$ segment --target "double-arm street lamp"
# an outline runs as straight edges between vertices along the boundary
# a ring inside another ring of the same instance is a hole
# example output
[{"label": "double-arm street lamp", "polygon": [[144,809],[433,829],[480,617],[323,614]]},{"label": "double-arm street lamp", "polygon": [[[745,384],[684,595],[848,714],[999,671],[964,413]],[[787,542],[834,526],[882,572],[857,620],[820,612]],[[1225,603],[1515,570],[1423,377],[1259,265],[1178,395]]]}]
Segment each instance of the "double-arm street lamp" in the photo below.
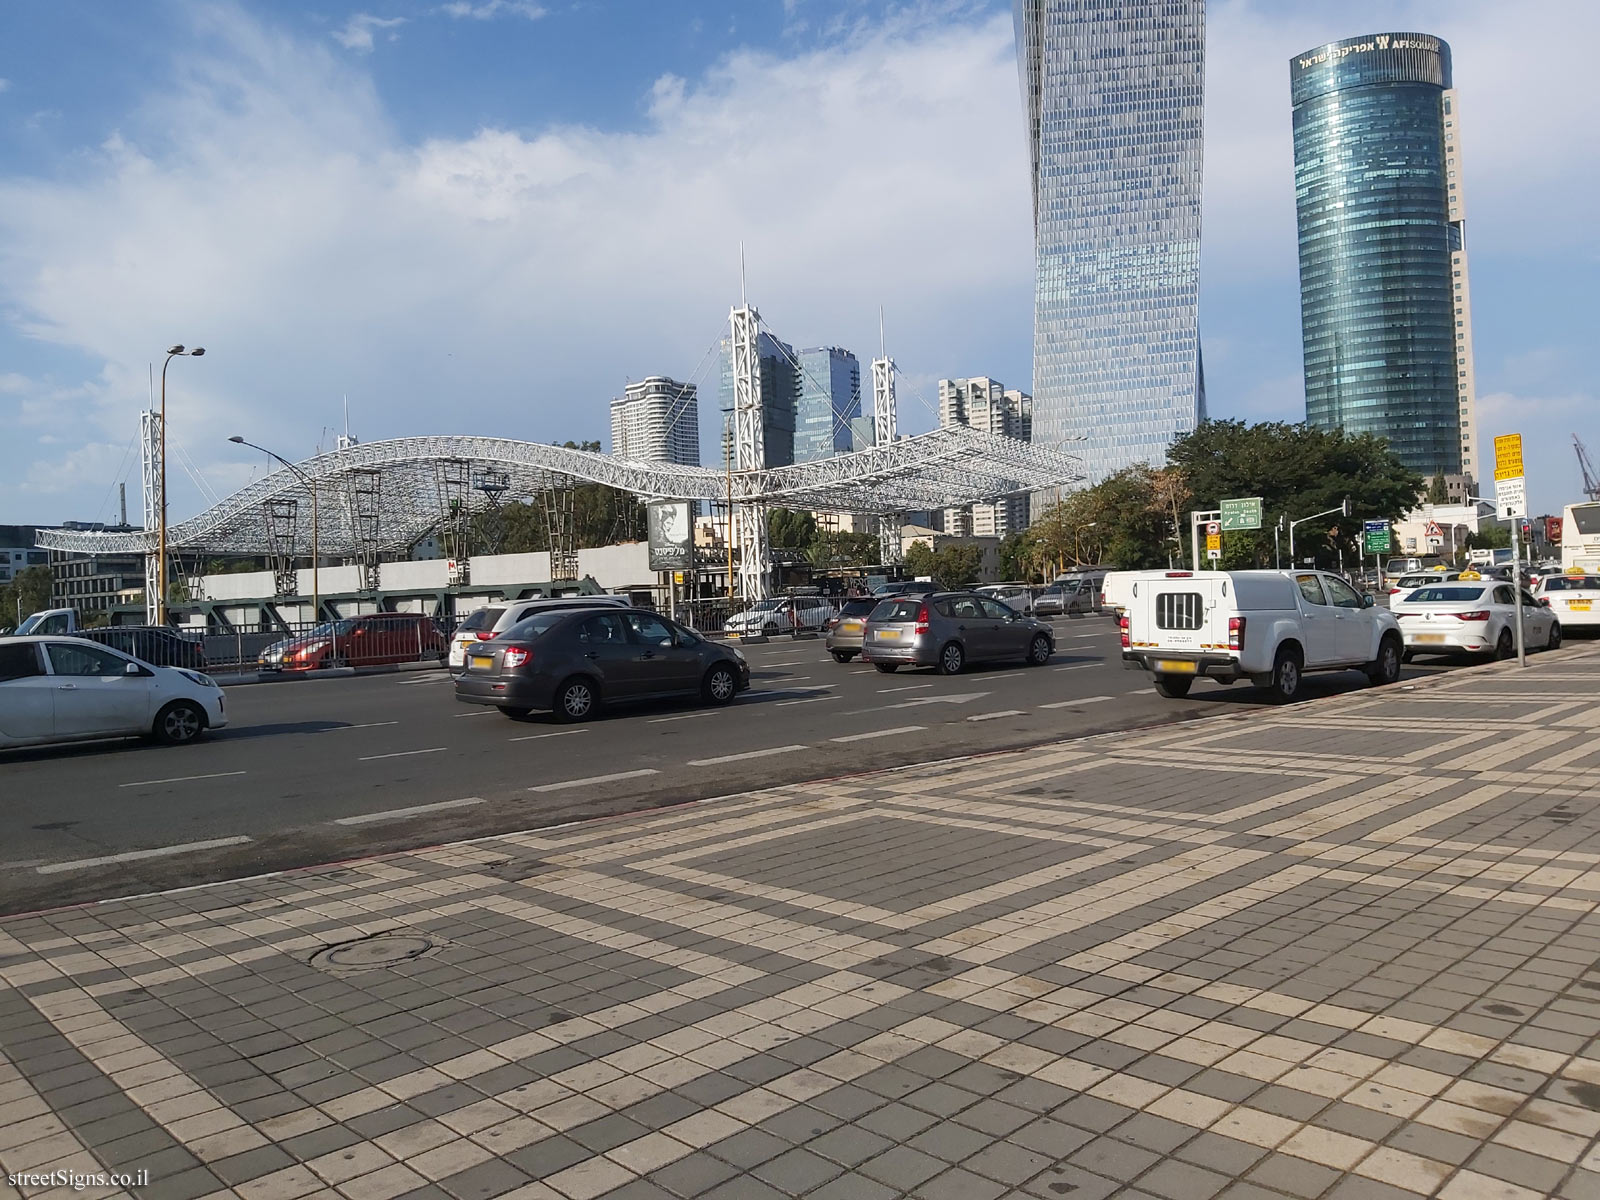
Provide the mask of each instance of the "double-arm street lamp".
[{"label": "double-arm street lamp", "polygon": [[229,438],[230,442],[257,450],[276,460],[306,484],[310,492],[312,507],[313,626],[321,621],[320,606],[319,565],[320,557],[318,503],[318,490],[315,481],[296,465],[272,451],[236,435]]},{"label": "double-arm street lamp", "polygon": [[160,406],[160,497],[158,555],[157,573],[158,579],[156,605],[157,624],[166,625],[169,587],[167,573],[167,535],[168,515],[166,477],[166,371],[172,357],[181,356],[199,357],[205,354],[204,348],[186,349],[183,344],[170,347],[163,365]]}]

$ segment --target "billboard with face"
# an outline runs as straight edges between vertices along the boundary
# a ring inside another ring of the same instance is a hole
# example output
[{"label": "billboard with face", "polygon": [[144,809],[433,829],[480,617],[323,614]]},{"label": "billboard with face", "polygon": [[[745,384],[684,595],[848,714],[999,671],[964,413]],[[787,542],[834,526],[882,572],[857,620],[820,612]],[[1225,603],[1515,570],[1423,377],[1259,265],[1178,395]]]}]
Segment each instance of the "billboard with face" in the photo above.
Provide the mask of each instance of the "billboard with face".
[{"label": "billboard with face", "polygon": [[654,571],[680,571],[693,568],[693,524],[690,501],[657,501],[647,505],[649,568]]}]

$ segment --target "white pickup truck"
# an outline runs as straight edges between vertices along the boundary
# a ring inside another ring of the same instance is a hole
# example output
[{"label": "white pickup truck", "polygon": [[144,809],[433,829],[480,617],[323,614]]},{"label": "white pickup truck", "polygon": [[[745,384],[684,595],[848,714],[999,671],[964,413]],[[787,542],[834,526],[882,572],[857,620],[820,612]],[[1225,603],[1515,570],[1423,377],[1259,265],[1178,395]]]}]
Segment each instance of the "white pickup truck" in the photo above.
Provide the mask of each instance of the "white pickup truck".
[{"label": "white pickup truck", "polygon": [[1228,684],[1244,679],[1272,689],[1273,699],[1287,703],[1299,695],[1304,674],[1313,671],[1362,670],[1375,685],[1393,682],[1400,674],[1403,641],[1395,618],[1340,578],[1324,572],[1306,569],[1283,571],[1145,571],[1126,575],[1127,607],[1119,619],[1124,666],[1152,673],[1157,692],[1172,699],[1186,696],[1197,676]]}]

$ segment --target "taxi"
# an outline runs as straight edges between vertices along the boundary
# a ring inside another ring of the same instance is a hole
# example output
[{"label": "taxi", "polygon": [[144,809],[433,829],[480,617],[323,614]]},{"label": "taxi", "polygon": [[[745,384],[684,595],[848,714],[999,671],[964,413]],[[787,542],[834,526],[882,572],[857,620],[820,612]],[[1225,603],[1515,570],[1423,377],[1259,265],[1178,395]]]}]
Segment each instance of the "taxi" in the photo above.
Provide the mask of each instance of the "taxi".
[{"label": "taxi", "polygon": [[1600,576],[1580,569],[1574,569],[1541,578],[1534,593],[1535,600],[1542,606],[1550,609],[1567,629],[1600,626]]}]

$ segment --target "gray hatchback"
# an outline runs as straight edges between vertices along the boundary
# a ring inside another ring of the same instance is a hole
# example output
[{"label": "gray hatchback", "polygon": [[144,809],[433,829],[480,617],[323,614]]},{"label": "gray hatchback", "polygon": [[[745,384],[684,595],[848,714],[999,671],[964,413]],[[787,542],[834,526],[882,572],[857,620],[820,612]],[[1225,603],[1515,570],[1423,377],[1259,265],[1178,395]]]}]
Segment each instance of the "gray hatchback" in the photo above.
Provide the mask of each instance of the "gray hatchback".
[{"label": "gray hatchback", "polygon": [[901,666],[933,666],[942,674],[957,674],[970,662],[1019,660],[1034,666],[1046,664],[1054,650],[1054,632],[1049,623],[1019,614],[998,601],[974,593],[948,592],[922,596],[885,599],[869,616],[863,635],[861,657],[882,672],[893,672]]}]

